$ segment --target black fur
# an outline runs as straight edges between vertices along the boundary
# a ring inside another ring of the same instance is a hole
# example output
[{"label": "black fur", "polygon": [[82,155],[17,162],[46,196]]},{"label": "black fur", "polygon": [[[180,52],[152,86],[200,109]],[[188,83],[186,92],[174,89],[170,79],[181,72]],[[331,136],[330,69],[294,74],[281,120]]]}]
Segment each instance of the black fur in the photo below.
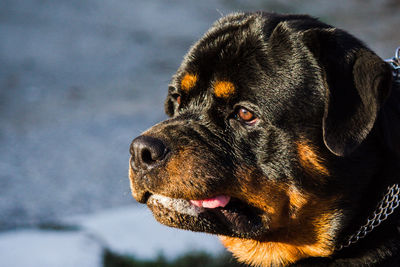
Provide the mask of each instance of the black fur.
[{"label": "black fur", "polygon": [[[259,12],[234,14],[221,19],[191,48],[171,82],[165,104],[166,113],[172,118],[153,127],[144,134],[161,140],[168,148],[168,153],[162,161],[145,170],[132,163],[134,177],[131,177],[135,198],[144,203],[150,194],[161,194],[172,198],[201,199],[220,194],[229,194],[244,201],[240,192],[237,171],[244,166],[249,167],[257,178],[251,181],[255,187],[271,182],[291,185],[320,198],[339,197],[335,207],[342,215],[332,227],[334,245],[340,245],[365,222],[389,185],[400,182],[400,88],[392,79],[390,66],[378,57],[359,40],[345,32],[305,15],[283,15]],[[389,219],[357,243],[326,258],[308,258],[298,261],[294,266],[400,266],[399,214],[397,210]],[[209,217],[197,221],[179,216],[180,225],[158,218],[162,223],[191,230],[249,238],[260,239],[269,229],[224,230]],[[318,151],[326,164],[330,175],[311,178],[301,167],[295,147],[298,140],[308,140]],[[190,168],[190,177],[176,182],[173,174],[165,169],[184,149],[192,151],[190,165],[186,167],[182,161],[182,168]],[[230,81],[235,85],[236,93],[227,98],[217,98],[212,89],[216,80]],[[237,119],[237,110],[242,107],[252,111],[259,120],[255,125],[250,126]],[[181,81],[186,73],[197,74],[197,81],[194,87],[186,91],[181,89]],[[132,152],[134,158],[139,156]]]}]

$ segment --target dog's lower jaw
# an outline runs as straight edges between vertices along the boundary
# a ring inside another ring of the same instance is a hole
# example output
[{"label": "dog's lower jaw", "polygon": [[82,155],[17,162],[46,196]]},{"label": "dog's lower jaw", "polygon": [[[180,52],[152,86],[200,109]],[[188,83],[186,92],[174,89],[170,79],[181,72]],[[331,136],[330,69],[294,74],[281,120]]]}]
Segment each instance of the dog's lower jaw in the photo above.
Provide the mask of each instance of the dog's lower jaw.
[{"label": "dog's lower jaw", "polygon": [[327,240],[308,245],[299,245],[280,242],[259,241],[251,239],[247,239],[224,236],[219,236],[222,243],[240,262],[244,262],[252,266],[260,266],[264,267],[275,266],[286,266],[305,258],[314,257],[327,257],[333,254],[334,248]]},{"label": "dog's lower jaw", "polygon": [[341,212],[333,209],[322,214],[307,221],[307,217],[297,220],[292,221],[282,229],[274,229],[269,233],[266,234],[263,238],[258,240],[225,236],[220,235],[219,237],[222,243],[239,261],[244,262],[252,266],[286,266],[296,262],[302,259],[313,257],[329,257],[335,252],[335,238],[337,231],[337,227],[340,223],[338,218],[341,218]]}]

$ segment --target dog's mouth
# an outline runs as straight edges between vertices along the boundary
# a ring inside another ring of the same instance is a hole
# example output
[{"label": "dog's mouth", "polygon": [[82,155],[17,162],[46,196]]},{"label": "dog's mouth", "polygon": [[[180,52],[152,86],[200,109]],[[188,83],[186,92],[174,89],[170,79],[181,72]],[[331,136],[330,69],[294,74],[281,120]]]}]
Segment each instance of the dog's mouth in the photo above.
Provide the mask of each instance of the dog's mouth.
[{"label": "dog's mouth", "polygon": [[177,199],[155,194],[153,195],[148,195],[147,204],[152,211],[156,219],[165,225],[188,230],[204,232],[235,237],[248,238],[259,238],[266,230],[262,217],[262,211],[236,198],[225,195],[221,195],[206,199],[198,200],[193,200]]}]

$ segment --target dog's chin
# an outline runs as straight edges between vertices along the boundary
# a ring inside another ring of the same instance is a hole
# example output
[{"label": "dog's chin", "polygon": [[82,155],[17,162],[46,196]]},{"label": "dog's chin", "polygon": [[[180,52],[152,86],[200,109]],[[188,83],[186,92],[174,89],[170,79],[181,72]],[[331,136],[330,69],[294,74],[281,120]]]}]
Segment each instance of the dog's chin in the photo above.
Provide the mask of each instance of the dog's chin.
[{"label": "dog's chin", "polygon": [[148,197],[146,203],[151,210],[156,220],[165,225],[172,227],[199,232],[203,232],[234,237],[254,239],[260,239],[266,233],[268,229],[262,219],[262,212],[261,211],[238,200],[232,198],[225,207],[210,208],[206,208],[195,206],[189,200],[171,198],[164,196],[155,194]]}]

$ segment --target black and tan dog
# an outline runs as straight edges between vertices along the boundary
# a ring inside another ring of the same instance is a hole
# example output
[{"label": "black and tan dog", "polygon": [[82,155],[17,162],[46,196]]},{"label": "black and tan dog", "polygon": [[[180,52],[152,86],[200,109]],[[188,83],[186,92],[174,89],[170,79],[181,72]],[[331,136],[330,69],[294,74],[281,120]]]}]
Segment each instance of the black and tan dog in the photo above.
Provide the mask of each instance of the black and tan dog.
[{"label": "black and tan dog", "polygon": [[399,202],[400,156],[400,89],[393,80],[391,67],[350,34],[305,15],[282,15],[258,12],[233,14],[220,19],[190,50],[170,84],[165,105],[166,112],[171,118],[156,125],[135,139],[131,146],[130,177],[132,193],[137,201],[147,204],[158,221],[168,226],[220,235],[222,242],[239,260],[257,266],[301,265],[364,266],[400,266],[399,218],[395,209]]}]

